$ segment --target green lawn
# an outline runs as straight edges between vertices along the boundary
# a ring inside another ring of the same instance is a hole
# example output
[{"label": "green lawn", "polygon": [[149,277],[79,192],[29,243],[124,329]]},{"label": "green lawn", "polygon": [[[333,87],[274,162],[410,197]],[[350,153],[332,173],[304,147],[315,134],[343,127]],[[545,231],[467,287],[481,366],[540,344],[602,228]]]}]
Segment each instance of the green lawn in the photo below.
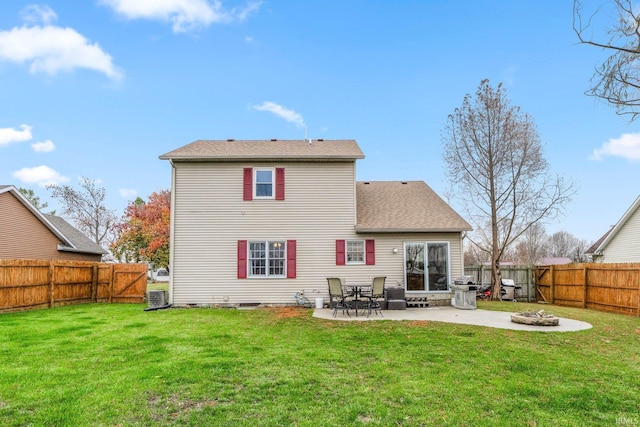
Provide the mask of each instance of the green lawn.
[{"label": "green lawn", "polygon": [[[145,305],[92,304],[0,315],[0,426],[126,426],[173,425],[320,426],[353,425],[407,426],[567,426],[640,425],[640,319],[592,311],[544,306],[548,312],[593,323],[592,330],[566,333],[536,333],[430,322],[343,322],[312,319],[311,310],[174,309],[144,312]],[[519,303],[481,303],[479,307],[503,310],[541,309],[539,305]]]}]

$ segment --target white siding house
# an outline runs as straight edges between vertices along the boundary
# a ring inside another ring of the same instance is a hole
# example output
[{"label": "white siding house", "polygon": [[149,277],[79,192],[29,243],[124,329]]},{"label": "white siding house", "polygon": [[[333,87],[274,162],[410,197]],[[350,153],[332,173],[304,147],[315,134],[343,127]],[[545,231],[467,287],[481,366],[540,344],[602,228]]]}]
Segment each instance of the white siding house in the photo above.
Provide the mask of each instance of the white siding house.
[{"label": "white siding house", "polygon": [[586,252],[591,255],[594,262],[605,263],[640,263],[640,195],[625,213],[620,220]]},{"label": "white siding house", "polygon": [[228,141],[197,141],[160,156],[172,164],[171,270],[170,302],[176,306],[195,306],[236,305],[254,303],[275,305],[295,303],[294,293],[304,290],[307,296],[328,298],[327,277],[341,277],[347,282],[370,282],[374,276],[387,276],[387,285],[407,286],[407,292],[447,302],[451,297],[450,285],[453,279],[463,274],[462,233],[471,227],[423,182],[356,182],[356,161],[365,157],[354,140],[322,141]]}]

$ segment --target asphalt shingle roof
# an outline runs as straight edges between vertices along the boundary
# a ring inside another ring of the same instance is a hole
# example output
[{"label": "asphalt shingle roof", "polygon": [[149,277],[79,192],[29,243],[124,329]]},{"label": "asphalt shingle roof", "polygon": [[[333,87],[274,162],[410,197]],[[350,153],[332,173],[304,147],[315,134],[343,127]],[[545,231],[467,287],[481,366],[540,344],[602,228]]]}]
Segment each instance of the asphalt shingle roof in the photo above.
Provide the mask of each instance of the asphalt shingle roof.
[{"label": "asphalt shingle roof", "polygon": [[75,252],[102,254],[106,254],[107,251],[87,237],[82,233],[62,218],[55,215],[47,214],[41,214],[67,238],[74,247]]},{"label": "asphalt shingle roof", "polygon": [[421,181],[372,181],[372,182],[356,182],[357,218],[356,232],[455,232],[468,231],[473,228],[425,183]]},{"label": "asphalt shingle roof", "polygon": [[188,161],[234,161],[257,160],[320,161],[326,160],[343,161],[354,161],[365,157],[357,143],[353,140],[296,140],[199,140],[159,156],[163,160]]}]

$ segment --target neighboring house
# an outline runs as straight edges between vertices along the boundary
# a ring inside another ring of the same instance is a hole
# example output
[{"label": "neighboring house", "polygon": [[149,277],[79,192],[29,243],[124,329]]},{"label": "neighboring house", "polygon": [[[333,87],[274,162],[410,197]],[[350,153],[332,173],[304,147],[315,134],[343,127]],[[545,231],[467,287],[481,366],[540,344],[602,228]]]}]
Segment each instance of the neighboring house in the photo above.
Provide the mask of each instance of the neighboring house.
[{"label": "neighboring house", "polygon": [[102,256],[106,251],[60,217],[42,213],[37,209],[13,185],[0,185],[0,259],[44,259],[67,260],[100,261]]},{"label": "neighboring house", "polygon": [[616,224],[601,237],[592,247],[587,250],[586,255],[591,256],[593,262],[604,263],[640,263],[640,195]]},{"label": "neighboring house", "polygon": [[374,276],[387,276],[386,286],[404,286],[408,296],[423,297],[449,304],[452,295],[451,286],[454,279],[463,275],[463,233],[472,227],[423,182],[356,182],[356,161],[365,157],[354,140],[225,141],[197,141],[160,156],[172,164],[171,267],[170,300],[176,306],[234,305],[256,303],[279,305],[294,303],[294,293],[304,290],[308,298],[328,297],[327,277],[340,277],[347,283],[370,283]]}]

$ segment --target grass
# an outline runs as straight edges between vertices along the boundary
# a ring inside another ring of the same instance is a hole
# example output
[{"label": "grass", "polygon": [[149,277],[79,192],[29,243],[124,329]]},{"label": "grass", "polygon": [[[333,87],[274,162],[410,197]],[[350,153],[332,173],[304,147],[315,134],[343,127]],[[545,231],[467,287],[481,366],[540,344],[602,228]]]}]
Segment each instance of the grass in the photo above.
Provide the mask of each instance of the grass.
[{"label": "grass", "polygon": [[[564,333],[536,333],[432,322],[339,322],[311,318],[312,309],[177,309],[143,312],[144,305],[91,304],[0,315],[0,426],[146,426],[150,425],[331,426],[337,425],[406,426],[569,426],[640,425],[640,319],[594,311],[544,306],[548,312],[593,323],[593,330]],[[533,304],[484,302],[479,308],[515,311],[541,308]]]},{"label": "grass", "polygon": [[147,285],[147,291],[152,290],[163,290],[168,292],[169,288],[169,283],[167,282],[149,282]]}]

